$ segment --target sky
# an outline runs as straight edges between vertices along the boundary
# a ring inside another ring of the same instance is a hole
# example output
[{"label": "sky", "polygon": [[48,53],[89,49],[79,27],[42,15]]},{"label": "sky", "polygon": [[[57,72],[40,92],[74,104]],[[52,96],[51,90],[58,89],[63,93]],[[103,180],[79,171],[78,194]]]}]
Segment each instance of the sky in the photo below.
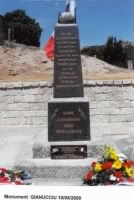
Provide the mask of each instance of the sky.
[{"label": "sky", "polygon": [[[77,23],[79,27],[80,43],[82,48],[84,46],[98,45],[105,44],[109,36],[114,36],[121,40],[128,41],[132,41],[133,37],[133,30],[134,18],[133,14],[134,6],[133,0],[76,0],[77,14]],[[59,10],[62,12],[65,8],[65,4],[66,0],[0,0],[0,14],[3,15],[7,12],[10,12],[17,9],[21,9],[25,10],[30,17],[35,18],[37,22],[39,22],[43,30],[40,40],[41,45],[41,49],[47,41],[52,32],[57,21]]]}]

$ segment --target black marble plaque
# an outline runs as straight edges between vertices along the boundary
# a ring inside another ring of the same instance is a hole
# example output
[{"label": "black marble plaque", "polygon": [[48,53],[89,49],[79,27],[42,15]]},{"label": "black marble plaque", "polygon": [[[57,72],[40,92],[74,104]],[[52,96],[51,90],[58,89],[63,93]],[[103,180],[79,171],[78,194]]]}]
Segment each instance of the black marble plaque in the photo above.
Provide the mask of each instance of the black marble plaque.
[{"label": "black marble plaque", "polygon": [[81,64],[80,49],[79,36],[78,29],[77,25],[65,26],[61,25],[63,26],[56,26],[55,29],[55,49],[54,70],[54,96],[55,98],[76,97],[83,97],[83,88],[82,71]]},{"label": "black marble plaque", "polygon": [[57,145],[53,146],[51,146],[51,158],[54,159],[82,159],[87,158],[87,146],[85,145],[70,145],[66,146],[62,145],[63,146],[59,145],[55,146]]},{"label": "black marble plaque", "polygon": [[60,102],[62,103],[57,102],[55,103],[48,103],[48,140],[51,141],[74,141],[89,140],[90,138],[89,116],[89,103],[87,102]]},{"label": "black marble plaque", "polygon": [[3,43],[6,38],[6,34],[5,29],[6,31],[5,26],[5,24],[4,17],[0,15],[0,45],[3,45]]}]

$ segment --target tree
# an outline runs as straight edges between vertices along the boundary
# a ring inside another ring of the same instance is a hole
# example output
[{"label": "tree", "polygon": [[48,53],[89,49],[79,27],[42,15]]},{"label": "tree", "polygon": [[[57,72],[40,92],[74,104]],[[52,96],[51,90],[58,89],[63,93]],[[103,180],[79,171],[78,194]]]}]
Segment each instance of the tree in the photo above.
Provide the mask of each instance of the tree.
[{"label": "tree", "polygon": [[40,47],[40,42],[39,42],[42,30],[38,22],[36,22],[36,20],[27,15],[25,11],[23,10],[19,10],[19,9],[14,11],[9,13],[9,12],[5,14],[4,19],[5,19],[6,29],[7,34],[8,34],[8,30],[10,27],[12,34],[12,39],[17,41],[15,42],[19,43],[34,46]]},{"label": "tree", "polygon": [[126,67],[127,56],[125,52],[124,53],[123,44],[122,46],[123,42],[121,40],[117,40],[116,37],[109,37],[106,43],[104,50],[104,60],[111,64],[117,65],[121,67]]},{"label": "tree", "polygon": [[95,56],[100,59],[103,59],[103,57],[104,45],[99,45],[101,46],[93,46],[85,47],[81,50],[81,54],[91,56]]}]

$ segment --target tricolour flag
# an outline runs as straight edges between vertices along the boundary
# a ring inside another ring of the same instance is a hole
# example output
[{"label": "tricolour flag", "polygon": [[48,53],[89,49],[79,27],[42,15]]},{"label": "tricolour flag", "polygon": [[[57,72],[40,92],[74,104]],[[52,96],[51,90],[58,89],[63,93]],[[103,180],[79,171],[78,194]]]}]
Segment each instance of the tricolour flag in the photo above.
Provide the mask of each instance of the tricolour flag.
[{"label": "tricolour flag", "polygon": [[66,3],[65,13],[66,12],[70,12],[70,13],[73,17],[74,18],[74,22],[76,22],[76,1],[74,0],[67,0]]},{"label": "tricolour flag", "polygon": [[44,47],[44,49],[48,58],[49,59],[53,59],[54,57],[54,45],[55,41],[54,36],[54,32],[52,32],[52,33]]},{"label": "tricolour flag", "polygon": [[[53,59],[54,57],[54,43],[55,45],[54,31],[53,31],[47,42],[44,47],[44,49],[48,58],[49,59]],[[74,23],[76,23],[76,4],[75,0],[66,0],[66,5],[65,12],[69,12],[73,17],[74,19]],[[60,13],[59,11],[58,22],[59,24],[59,18],[61,14]]]}]

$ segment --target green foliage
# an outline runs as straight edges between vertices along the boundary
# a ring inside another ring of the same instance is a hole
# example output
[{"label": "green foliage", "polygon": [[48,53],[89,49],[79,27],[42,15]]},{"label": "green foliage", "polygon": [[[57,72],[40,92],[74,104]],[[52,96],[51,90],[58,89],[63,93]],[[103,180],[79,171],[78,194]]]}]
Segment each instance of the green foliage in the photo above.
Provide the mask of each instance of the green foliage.
[{"label": "green foliage", "polygon": [[105,45],[97,46],[84,47],[81,51],[81,52],[83,55],[92,56],[96,56],[96,57],[109,63],[120,67],[127,67],[127,59],[133,59],[133,55],[134,50],[132,50],[132,46],[131,44],[127,45],[125,44],[124,46],[124,42],[120,40],[117,40],[117,38],[112,36],[110,38],[109,36]]},{"label": "green foliage", "polygon": [[39,42],[42,30],[38,22],[36,22],[36,20],[28,16],[24,10],[15,10],[15,11],[8,13],[6,13],[4,17],[6,26],[6,31],[8,36],[8,30],[10,27],[12,35],[12,39],[16,41],[18,43],[34,46],[40,47],[40,42]]},{"label": "green foliage", "polygon": [[100,46],[96,46],[84,47],[81,51],[82,54],[84,55],[91,56],[95,56],[100,59],[103,59],[103,57],[104,45]]},{"label": "green foliage", "polygon": [[129,44],[125,46],[124,51],[127,55],[128,60],[129,59],[133,59],[134,55],[134,46],[133,46],[130,44]]},{"label": "green foliage", "polygon": [[125,52],[124,51],[123,46],[123,42],[121,40],[117,40],[116,37],[109,37],[106,43],[104,50],[104,61],[107,61],[108,63],[116,65],[121,67],[125,67],[126,65],[127,60],[127,56]]}]

